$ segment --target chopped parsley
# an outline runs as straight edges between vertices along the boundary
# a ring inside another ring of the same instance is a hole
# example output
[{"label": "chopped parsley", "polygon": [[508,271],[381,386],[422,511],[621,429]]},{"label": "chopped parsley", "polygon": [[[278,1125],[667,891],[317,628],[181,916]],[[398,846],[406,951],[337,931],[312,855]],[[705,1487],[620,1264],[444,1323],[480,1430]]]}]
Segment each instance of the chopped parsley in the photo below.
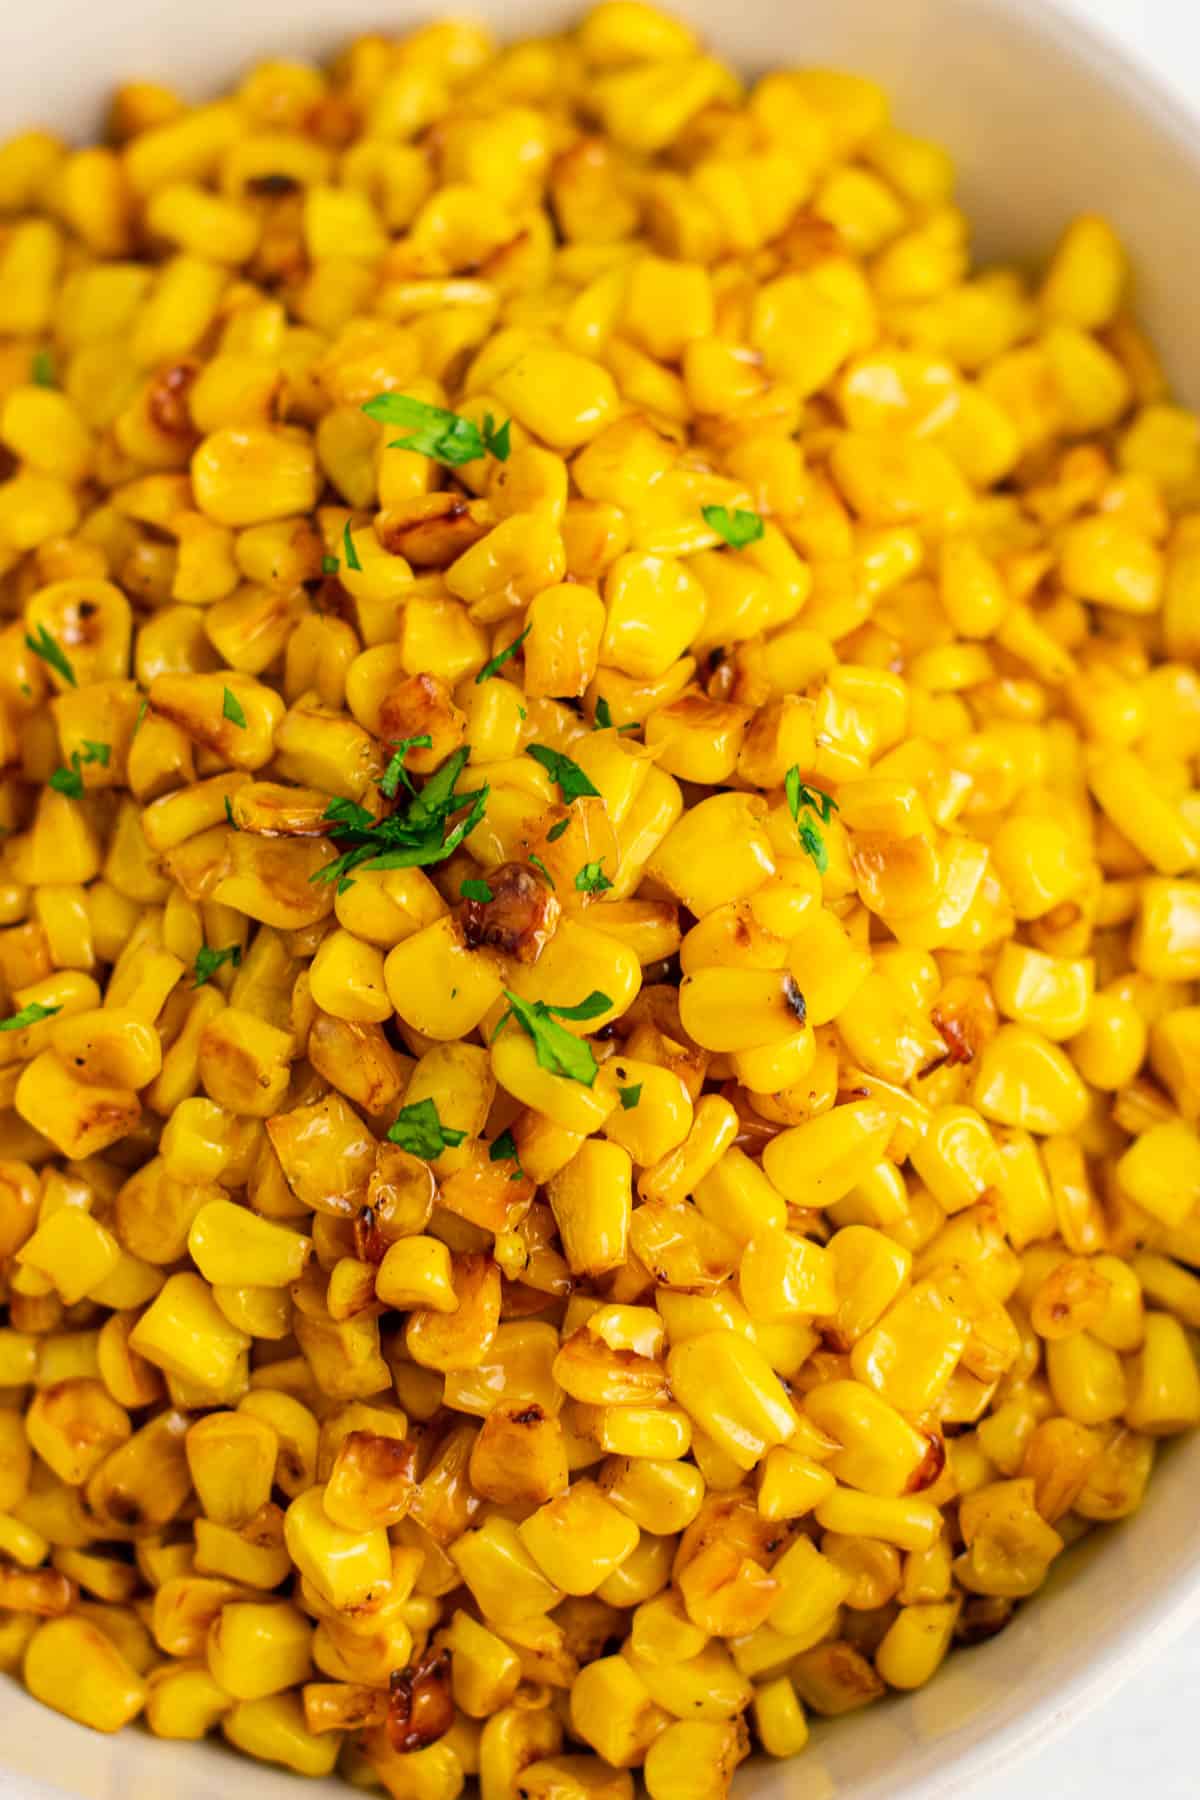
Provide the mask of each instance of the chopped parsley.
[{"label": "chopped parsley", "polygon": [[739,509],[733,511],[721,505],[708,505],[701,508],[704,521],[733,549],[740,549],[761,539],[764,534],[764,521],[757,512]]},{"label": "chopped parsley", "polygon": [[363,411],[380,422],[405,427],[410,435],[391,441],[388,446],[405,449],[451,466],[458,466],[490,454],[503,462],[510,454],[511,420],[497,428],[490,413],[485,416],[481,427],[459,414],[400,394],[384,392],[364,403]]},{"label": "chopped parsley", "polygon": [[587,796],[601,797],[598,790],[580,766],[564,754],[546,745],[533,744],[526,747],[526,753],[541,765],[558,785],[564,803],[569,804],[577,798]]},{"label": "chopped parsley", "polygon": [[36,636],[27,633],[24,640],[26,647],[51,667],[72,687],[79,686],[71,664],[59,645],[44,624],[39,626]]},{"label": "chopped parsley", "polygon": [[798,767],[794,765],[787,770],[784,783],[786,799],[793,819],[796,823],[801,846],[814,862],[820,874],[824,874],[830,865],[824,836],[815,819],[801,816],[802,810],[816,814],[822,824],[828,824],[834,811],[838,810],[836,801],[822,790],[806,786],[801,780]]},{"label": "chopped parsley", "polygon": [[570,824],[569,818],[563,818],[550,828],[546,835],[548,843],[556,842],[564,835]]},{"label": "chopped parsley", "polygon": [[511,1129],[507,1129],[490,1144],[489,1157],[490,1162],[513,1161],[515,1165],[515,1171],[509,1178],[510,1182],[527,1179],[526,1174],[521,1165],[518,1150]]},{"label": "chopped parsley", "polygon": [[198,987],[207,983],[224,964],[229,963],[235,968],[240,967],[242,952],[240,946],[235,944],[221,949],[211,949],[205,946],[200,949],[195,959],[193,987]]},{"label": "chopped parsley", "polygon": [[461,882],[460,891],[461,897],[467,900],[485,904],[491,902],[494,898],[493,891],[486,880],[469,878]]},{"label": "chopped parsley", "polygon": [[239,830],[240,828],[233,814],[230,797],[227,794],[224,798],[224,806],[225,814],[228,824],[235,830]]},{"label": "chopped parsley", "polygon": [[543,876],[552,890],[556,890],[556,884],[552,875],[542,859],[536,854],[531,852],[528,857],[529,864],[537,869]]},{"label": "chopped parsley", "polygon": [[523,631],[484,665],[474,678],[476,686],[497,675],[504,664],[513,658],[532,630],[532,622]]},{"label": "chopped parsley", "polygon": [[597,1017],[612,1006],[609,996],[595,990],[576,1006],[563,1007],[539,1000],[527,1001],[505,988],[504,996],[510,1004],[492,1034],[493,1042],[513,1018],[532,1040],[539,1066],[554,1074],[592,1086],[599,1070],[589,1043],[564,1029],[557,1021],[561,1018],[577,1021],[584,1021]]},{"label": "chopped parsley", "polygon": [[467,1135],[465,1131],[446,1126],[441,1122],[435,1101],[429,1097],[403,1108],[386,1134],[388,1139],[407,1152],[428,1161],[436,1159],[447,1149],[462,1145]]},{"label": "chopped parsley", "polygon": [[[351,886],[350,871],[357,868],[386,869],[432,865],[447,860],[482,819],[490,790],[487,785],[468,792],[457,792],[457,782],[469,759],[469,749],[461,746],[426,782],[423,788],[406,799],[403,809],[379,820],[355,801],[339,797],[331,800],[323,818],[332,825],[331,835],[347,846],[334,862],[316,871],[309,879],[321,883],[336,882],[338,894]],[[451,817],[464,809],[470,810],[452,826]]]},{"label": "chopped parsley", "polygon": [[243,708],[236,695],[226,686],[223,690],[223,702],[222,709],[223,717],[240,729],[246,729],[247,722]]},{"label": "chopped parsley", "polygon": [[90,764],[108,767],[112,748],[107,744],[84,739],[82,751],[77,750],[72,753],[69,767],[58,767],[49,778],[49,787],[70,798],[77,799],[82,798],[84,790],[83,766]]},{"label": "chopped parsley", "polygon": [[404,765],[404,757],[412,749],[432,749],[432,738],[428,733],[392,742],[394,753],[379,784],[382,793],[389,798],[395,798],[401,781],[411,794],[417,792]]},{"label": "chopped parsley", "polygon": [[[613,723],[610,706],[605,696],[599,696],[596,701],[593,730],[613,729]],[[625,724],[615,728],[618,733],[624,733],[635,732],[638,728],[637,722]]]},{"label": "chopped parsley", "polygon": [[338,573],[341,565],[338,556],[327,554],[322,557],[321,570],[324,575],[334,575]]},{"label": "chopped parsley", "polygon": [[28,1003],[16,1013],[0,1021],[0,1031],[15,1031],[24,1029],[53,1016],[62,1010],[61,1006],[48,1006],[35,1000]]},{"label": "chopped parsley", "polygon": [[642,1082],[627,1086],[618,1086],[618,1093],[622,1110],[630,1110],[638,1106],[642,1091]]},{"label": "chopped parsley", "polygon": [[362,566],[351,533],[350,519],[346,519],[343,535],[343,548],[346,564],[352,571],[361,572]]},{"label": "chopped parsley", "polygon": [[145,718],[149,706],[148,697],[143,695],[141,699],[138,711],[130,737],[136,736]]},{"label": "chopped parsley", "polygon": [[31,360],[31,378],[35,385],[48,388],[56,387],[56,376],[53,358],[50,350],[42,348],[35,352]]},{"label": "chopped parsley", "polygon": [[577,891],[587,893],[599,893],[611,888],[614,883],[602,872],[601,859],[584,864],[577,872],[574,879],[574,886]]}]

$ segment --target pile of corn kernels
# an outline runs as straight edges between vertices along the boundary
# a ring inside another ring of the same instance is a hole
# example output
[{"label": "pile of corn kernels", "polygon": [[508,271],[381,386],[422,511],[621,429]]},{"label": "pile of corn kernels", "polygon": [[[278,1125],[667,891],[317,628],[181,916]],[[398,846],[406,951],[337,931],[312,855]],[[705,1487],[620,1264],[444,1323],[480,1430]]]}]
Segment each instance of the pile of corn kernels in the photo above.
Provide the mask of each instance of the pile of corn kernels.
[{"label": "pile of corn kernels", "polygon": [[752,1745],[781,1758],[804,1748],[809,1722],[928,1682],[949,1650],[998,1633],[1079,1535],[1140,1505],[1160,1440],[1200,1421],[1200,790],[1200,428],[1175,404],[1130,310],[1126,256],[1101,217],[1076,219],[1041,275],[972,267],[946,154],[891,124],[882,92],[853,74],[789,68],[746,86],[678,21],[633,0],[603,0],[567,35],[502,46],[464,22],[353,40],[329,68],[269,59],[208,105],[141,81],[117,91],[105,143],[78,151],[39,129],[0,145],[0,1562],[0,1665],[70,1719],[182,1740],[217,1732],[249,1755],[413,1800],[452,1800],[477,1775],[484,1800],[630,1800],[637,1768],[653,1800],[718,1800]]}]

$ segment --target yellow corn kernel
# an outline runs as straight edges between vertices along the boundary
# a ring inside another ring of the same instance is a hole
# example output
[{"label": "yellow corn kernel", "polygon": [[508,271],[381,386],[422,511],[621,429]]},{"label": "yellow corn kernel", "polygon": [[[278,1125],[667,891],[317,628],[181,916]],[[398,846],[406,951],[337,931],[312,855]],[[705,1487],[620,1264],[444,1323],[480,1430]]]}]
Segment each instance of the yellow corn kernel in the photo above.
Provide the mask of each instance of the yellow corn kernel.
[{"label": "yellow corn kernel", "polygon": [[709,1331],[676,1345],[668,1356],[668,1371],[672,1389],[684,1410],[740,1466],[749,1470],[772,1445],[786,1443],[795,1430],[795,1418],[781,1385],[760,1352],[730,1331]]},{"label": "yellow corn kernel", "polygon": [[670,1723],[670,1715],[653,1700],[644,1680],[623,1656],[602,1656],[583,1666],[572,1685],[570,1695],[570,1713],[572,1733],[590,1746],[605,1762],[616,1768],[640,1767],[650,1746]]},{"label": "yellow corn kernel", "polygon": [[1169,1227],[1180,1225],[1193,1211],[1200,1197],[1200,1139],[1191,1126],[1177,1120],[1151,1126],[1138,1137],[1116,1163],[1116,1177],[1125,1193],[1139,1206]]},{"label": "yellow corn kernel", "polygon": [[239,1702],[221,1718],[222,1733],[235,1747],[260,1760],[279,1763],[299,1774],[317,1777],[328,1775],[336,1762],[341,1739],[338,1733],[315,1734],[308,1729],[300,1700],[290,1691]]},{"label": "yellow corn kernel", "polygon": [[280,1446],[275,1431],[262,1420],[247,1414],[221,1411],[199,1420],[187,1431],[186,1448],[189,1470],[206,1516],[220,1525],[242,1526],[268,1502]]},{"label": "yellow corn kernel", "polygon": [[495,1516],[480,1527],[466,1532],[451,1545],[449,1555],[487,1620],[501,1626],[550,1611],[563,1596],[526,1549],[513,1522]]},{"label": "yellow corn kernel", "polygon": [[322,1487],[311,1487],[293,1500],[286,1513],[285,1532],[288,1551],[297,1568],[329,1606],[342,1611],[362,1604],[377,1590],[386,1589],[391,1579],[391,1556],[385,1532],[378,1527],[366,1532],[351,1532],[333,1522],[324,1509]]},{"label": "yellow corn kernel", "polygon": [[310,1649],[312,1626],[294,1606],[277,1602],[234,1602],[225,1606],[212,1624],[207,1639],[207,1658],[210,1672],[221,1687],[239,1701],[252,1700],[275,1694],[305,1680],[311,1672]]},{"label": "yellow corn kernel", "polygon": [[169,1278],[130,1334],[130,1348],[156,1366],[205,1391],[220,1392],[233,1380],[251,1340],[229,1324],[216,1306],[205,1283],[195,1274],[178,1274]]},{"label": "yellow corn kernel", "polygon": [[141,1711],[146,1701],[146,1686],[108,1636],[91,1623],[79,1618],[51,1620],[39,1628],[24,1651],[23,1674],[28,1689],[43,1703],[91,1728],[111,1733],[120,1729]]},{"label": "yellow corn kernel", "polygon": [[1144,1343],[1132,1360],[1128,1373],[1128,1397],[1124,1419],[1134,1430],[1150,1436],[1170,1435],[1187,1428],[1193,1419],[1200,1417],[1200,1382],[1193,1353],[1184,1330],[1177,1320],[1165,1313],[1151,1313],[1146,1317]]}]

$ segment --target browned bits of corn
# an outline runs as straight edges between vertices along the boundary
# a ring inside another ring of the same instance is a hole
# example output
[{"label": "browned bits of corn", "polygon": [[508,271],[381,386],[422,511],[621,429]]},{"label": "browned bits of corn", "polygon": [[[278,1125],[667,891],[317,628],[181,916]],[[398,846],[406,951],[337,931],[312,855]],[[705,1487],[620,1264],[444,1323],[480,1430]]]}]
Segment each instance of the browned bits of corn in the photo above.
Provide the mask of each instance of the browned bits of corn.
[{"label": "browned bits of corn", "polygon": [[1124,252],[1098,216],[1069,225],[1040,284],[1009,268],[973,272],[944,152],[892,125],[872,83],[819,68],[775,71],[747,89],[677,21],[633,0],[603,0],[567,35],[504,47],[465,23],[352,41],[329,69],[272,59],[209,105],[139,82],[115,96],[111,146],[76,151],[40,130],[0,147],[0,1161],[0,1650],[39,1700],[97,1729],[225,1739],[249,1755],[417,1800],[454,1800],[470,1775],[488,1800],[633,1800],[718,1800],[753,1744],[780,1758],[804,1748],[810,1713],[837,1715],[931,1679],[950,1647],[994,1634],[1078,1536],[1139,1506],[1160,1439],[1200,1421],[1200,678],[1200,425],[1173,403],[1130,313]]}]

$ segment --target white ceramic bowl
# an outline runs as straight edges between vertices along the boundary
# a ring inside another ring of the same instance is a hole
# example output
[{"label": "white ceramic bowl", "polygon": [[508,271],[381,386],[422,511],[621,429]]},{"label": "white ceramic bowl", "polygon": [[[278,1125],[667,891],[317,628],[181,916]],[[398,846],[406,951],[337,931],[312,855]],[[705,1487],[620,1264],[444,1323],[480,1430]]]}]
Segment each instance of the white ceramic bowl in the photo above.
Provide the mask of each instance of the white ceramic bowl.
[{"label": "white ceramic bowl", "polygon": [[[1192,327],[1191,283],[1183,278],[1200,208],[1200,133],[1169,101],[1083,28],[1033,0],[674,0],[732,62],[749,73],[792,61],[842,65],[879,78],[892,94],[899,122],[946,143],[956,160],[979,255],[1035,258],[1046,251],[1065,219],[1081,210],[1101,210],[1113,219],[1135,255],[1139,306],[1185,395],[1200,398],[1200,343]],[[1120,1682],[1200,1615],[1200,1539],[1195,1528],[1195,1494],[1200,1484],[1200,1438],[1163,1456],[1141,1513],[1119,1528],[1099,1531],[1064,1558],[1048,1588],[993,1642],[953,1656],[928,1689],[818,1728],[808,1752],[794,1763],[752,1765],[739,1776],[739,1800],[771,1800],[787,1791],[811,1800],[931,1800],[963,1794],[1109,1697]],[[0,0],[0,135],[37,122],[82,139],[98,126],[108,89],[120,76],[162,77],[197,97],[210,94],[263,54],[325,54],[358,26],[398,30],[439,10],[490,16],[508,36],[565,22],[579,7],[566,0],[346,0]],[[0,1791],[34,1800],[57,1792],[101,1800],[296,1800],[300,1792],[325,1800],[353,1791],[333,1780],[301,1788],[297,1778],[210,1745],[173,1744],[132,1729],[110,1740],[39,1708],[16,1683],[0,1677]]]}]

